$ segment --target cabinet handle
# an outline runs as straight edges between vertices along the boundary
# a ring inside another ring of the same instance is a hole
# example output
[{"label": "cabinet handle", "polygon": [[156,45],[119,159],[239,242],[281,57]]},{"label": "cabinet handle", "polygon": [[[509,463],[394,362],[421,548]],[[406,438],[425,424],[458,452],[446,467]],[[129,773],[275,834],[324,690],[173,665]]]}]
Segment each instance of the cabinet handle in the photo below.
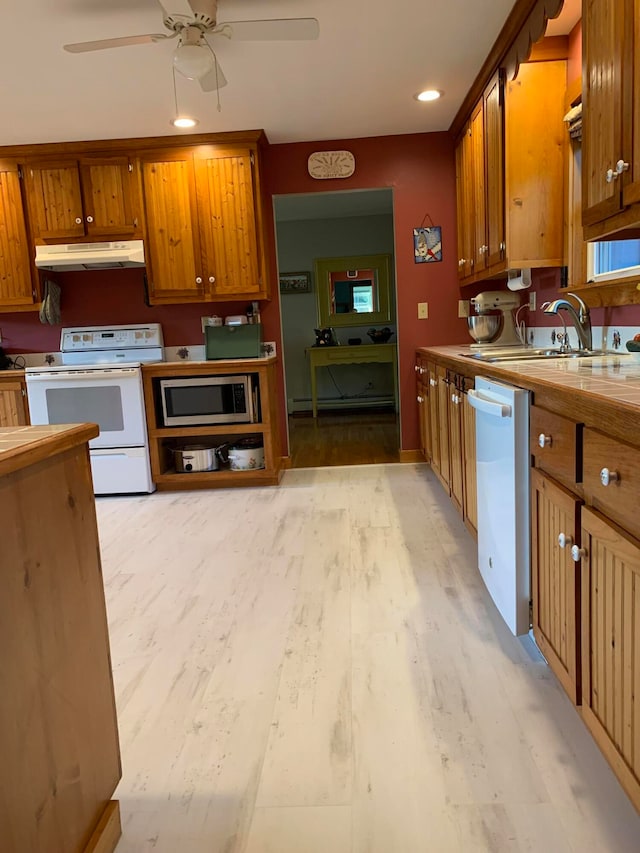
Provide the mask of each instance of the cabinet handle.
[{"label": "cabinet handle", "polygon": [[466,261],[465,259],[461,258],[460,260],[459,258],[458,264],[459,268],[463,267],[465,265]]},{"label": "cabinet handle", "polygon": [[483,245],[479,247],[479,254],[483,255],[486,251],[486,246]]},{"label": "cabinet handle", "polygon": [[208,282],[212,284],[215,283],[215,279],[216,280],[214,276],[209,276]]},{"label": "cabinet handle", "polygon": [[578,546],[579,545],[573,545],[571,549],[571,556],[574,562],[579,562],[587,556],[587,550]]},{"label": "cabinet handle", "polygon": [[618,178],[618,172],[617,172],[610,168],[606,171],[605,175],[607,183],[611,183]]},{"label": "cabinet handle", "polygon": [[541,433],[538,438],[538,443],[541,448],[544,448],[552,445],[552,436],[548,436],[543,433]]},{"label": "cabinet handle", "polygon": [[573,545],[573,538],[571,535],[567,535],[561,532],[558,537],[558,543],[559,547],[563,549],[569,546]]},{"label": "cabinet handle", "polygon": [[506,241],[505,243],[504,241],[500,243],[500,251],[504,253],[505,251],[506,253]]},{"label": "cabinet handle", "polygon": [[621,159],[616,162],[616,170],[617,174],[621,174],[629,170],[630,164]]},{"label": "cabinet handle", "polygon": [[437,384],[437,380],[430,378],[429,383],[431,387],[435,387]]},{"label": "cabinet handle", "polygon": [[75,220],[75,224],[79,225],[82,224],[82,218],[80,217],[76,217]]},{"label": "cabinet handle", "polygon": [[87,223],[93,223],[94,219],[93,217],[89,215],[86,219]]},{"label": "cabinet handle", "polygon": [[202,282],[202,277],[198,276],[197,276],[195,280],[196,285],[197,284],[201,284]]},{"label": "cabinet handle", "polygon": [[618,481],[619,483],[620,477],[617,471],[611,471],[611,470],[605,467],[601,470],[600,475],[600,479],[603,486],[609,486],[613,482]]},{"label": "cabinet handle", "polygon": [[424,402],[424,398],[422,396],[418,395],[417,397],[417,401],[418,403],[422,403]]}]

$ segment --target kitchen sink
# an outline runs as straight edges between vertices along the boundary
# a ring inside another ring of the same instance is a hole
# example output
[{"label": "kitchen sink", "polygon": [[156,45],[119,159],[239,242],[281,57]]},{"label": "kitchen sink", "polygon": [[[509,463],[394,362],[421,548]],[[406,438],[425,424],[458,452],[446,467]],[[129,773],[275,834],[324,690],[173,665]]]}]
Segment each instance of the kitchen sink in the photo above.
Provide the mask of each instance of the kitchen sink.
[{"label": "kitchen sink", "polygon": [[605,350],[572,350],[564,353],[558,349],[548,348],[537,349],[533,348],[515,348],[501,349],[497,348],[463,354],[467,357],[479,361],[492,363],[510,361],[552,359],[567,359],[599,357],[610,355],[619,355],[619,353]]}]

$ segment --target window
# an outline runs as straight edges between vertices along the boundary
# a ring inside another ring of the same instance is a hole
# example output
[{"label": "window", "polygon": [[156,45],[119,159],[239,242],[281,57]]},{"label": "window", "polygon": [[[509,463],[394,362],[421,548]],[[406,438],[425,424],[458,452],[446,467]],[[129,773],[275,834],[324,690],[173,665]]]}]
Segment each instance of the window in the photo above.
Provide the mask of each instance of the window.
[{"label": "window", "polygon": [[631,276],[640,275],[640,239],[633,239],[629,240],[606,241],[588,244],[588,281],[606,281]]}]

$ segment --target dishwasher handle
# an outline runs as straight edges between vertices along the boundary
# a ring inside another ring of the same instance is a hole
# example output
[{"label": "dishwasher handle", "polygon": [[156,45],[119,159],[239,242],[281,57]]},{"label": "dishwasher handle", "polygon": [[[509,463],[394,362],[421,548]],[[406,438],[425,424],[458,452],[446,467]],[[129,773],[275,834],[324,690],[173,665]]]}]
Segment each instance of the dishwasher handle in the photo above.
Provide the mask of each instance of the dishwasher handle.
[{"label": "dishwasher handle", "polygon": [[474,389],[468,390],[468,401],[472,407],[478,411],[494,417],[503,418],[512,418],[512,406],[498,401]]}]

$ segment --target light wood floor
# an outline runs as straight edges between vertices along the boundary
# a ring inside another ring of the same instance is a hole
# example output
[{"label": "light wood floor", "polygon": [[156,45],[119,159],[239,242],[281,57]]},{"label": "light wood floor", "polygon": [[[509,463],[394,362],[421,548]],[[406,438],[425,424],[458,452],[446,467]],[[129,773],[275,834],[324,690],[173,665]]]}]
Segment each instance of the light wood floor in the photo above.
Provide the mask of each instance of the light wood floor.
[{"label": "light wood floor", "polygon": [[388,465],[287,471],[280,487],[100,499],[98,505],[124,775],[119,790],[125,830],[117,853],[464,853],[507,851],[638,853],[640,821],[571,705],[531,642],[515,640],[496,614],[476,570],[473,543],[426,465]]},{"label": "light wood floor", "polygon": [[399,462],[399,428],[397,415],[393,413],[364,411],[355,414],[337,413],[321,413],[315,420],[312,415],[289,417],[290,450],[293,468],[321,467],[395,462]]}]

